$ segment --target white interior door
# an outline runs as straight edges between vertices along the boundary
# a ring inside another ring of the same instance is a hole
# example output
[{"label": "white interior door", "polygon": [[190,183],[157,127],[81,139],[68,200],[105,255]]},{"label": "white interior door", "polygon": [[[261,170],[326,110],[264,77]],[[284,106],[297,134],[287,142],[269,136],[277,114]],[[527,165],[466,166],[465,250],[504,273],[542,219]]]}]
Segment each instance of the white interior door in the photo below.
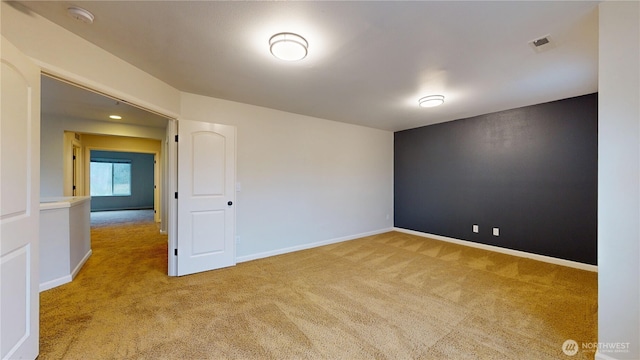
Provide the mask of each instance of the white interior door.
[{"label": "white interior door", "polygon": [[177,270],[178,275],[185,275],[235,265],[235,127],[223,125],[185,120],[178,120],[178,159]]},{"label": "white interior door", "polygon": [[38,253],[39,219],[40,98],[40,69],[3,37],[1,43],[1,64],[0,75],[1,81],[0,104],[0,227],[0,354],[2,359],[35,359],[39,351],[39,259]]}]

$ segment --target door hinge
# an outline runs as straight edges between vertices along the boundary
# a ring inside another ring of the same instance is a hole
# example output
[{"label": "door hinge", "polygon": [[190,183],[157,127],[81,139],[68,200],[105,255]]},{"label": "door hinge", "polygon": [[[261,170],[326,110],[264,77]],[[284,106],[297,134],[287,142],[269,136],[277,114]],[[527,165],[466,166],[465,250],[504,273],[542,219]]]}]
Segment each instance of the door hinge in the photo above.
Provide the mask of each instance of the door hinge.
[{"label": "door hinge", "polygon": [[174,249],[174,256],[177,256],[178,254],[178,249],[176,249],[178,248]]},{"label": "door hinge", "polygon": [[175,142],[178,142],[178,135],[175,135]]},{"label": "door hinge", "polygon": [[178,192],[175,192],[174,196],[176,200],[177,198],[178,200]]}]

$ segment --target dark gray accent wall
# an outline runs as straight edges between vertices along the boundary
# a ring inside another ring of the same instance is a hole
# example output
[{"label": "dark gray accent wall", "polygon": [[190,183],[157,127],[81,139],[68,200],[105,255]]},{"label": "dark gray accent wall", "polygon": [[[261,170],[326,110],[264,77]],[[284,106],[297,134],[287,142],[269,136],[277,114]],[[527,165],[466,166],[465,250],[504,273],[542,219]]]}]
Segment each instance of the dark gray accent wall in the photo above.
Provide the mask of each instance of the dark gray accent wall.
[{"label": "dark gray accent wall", "polygon": [[[590,264],[597,265],[597,93],[568,99],[489,114],[394,133],[394,222],[396,227]],[[499,227],[500,236],[492,236],[492,227]],[[479,225],[479,233],[472,233],[473,224]]]},{"label": "dark gray accent wall", "polygon": [[154,154],[124,152],[91,150],[91,158],[114,159],[123,159],[131,161],[131,169],[132,173],[131,184],[131,196],[116,196],[92,197],[91,202],[91,211],[119,210],[138,209],[154,209]]}]

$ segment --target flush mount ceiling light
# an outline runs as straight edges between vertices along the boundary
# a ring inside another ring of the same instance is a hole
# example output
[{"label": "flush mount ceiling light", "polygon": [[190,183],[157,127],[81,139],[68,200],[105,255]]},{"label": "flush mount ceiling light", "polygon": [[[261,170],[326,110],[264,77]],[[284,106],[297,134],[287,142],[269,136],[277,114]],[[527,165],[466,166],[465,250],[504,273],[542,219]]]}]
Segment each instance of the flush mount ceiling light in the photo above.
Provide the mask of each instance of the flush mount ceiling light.
[{"label": "flush mount ceiling light", "polygon": [[109,118],[113,119],[118,120],[122,119],[122,117],[118,115],[110,115]]},{"label": "flush mount ceiling light", "polygon": [[293,33],[284,32],[273,35],[269,40],[270,48],[271,52],[276,58],[287,61],[297,61],[307,57],[308,42],[302,37]]},{"label": "flush mount ceiling light", "polygon": [[431,95],[421,98],[419,101],[419,106],[422,107],[433,107],[438,106],[444,103],[444,96],[442,95]]},{"label": "flush mount ceiling light", "polygon": [[67,11],[68,15],[77,20],[88,24],[92,24],[94,19],[94,15],[90,12],[82,8],[74,6],[67,8]]}]

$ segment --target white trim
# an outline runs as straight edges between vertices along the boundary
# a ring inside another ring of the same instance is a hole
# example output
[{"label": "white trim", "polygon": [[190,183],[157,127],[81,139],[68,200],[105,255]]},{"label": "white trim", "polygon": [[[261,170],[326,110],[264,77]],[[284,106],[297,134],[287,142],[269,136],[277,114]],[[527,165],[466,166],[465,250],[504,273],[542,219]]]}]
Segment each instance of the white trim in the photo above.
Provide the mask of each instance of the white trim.
[{"label": "white trim", "polygon": [[80,270],[92,254],[92,249],[89,249],[89,250],[81,260],[73,271],[72,270],[71,276],[72,280],[75,279],[75,278]]},{"label": "white trim", "polygon": [[481,249],[505,254],[520,257],[526,258],[558,265],[575,268],[588,271],[597,272],[599,267],[593,265],[557,258],[536,254],[515,250],[489,245],[463,240],[432,234],[394,227],[394,230],[400,232],[433,239]]},{"label": "white trim", "polygon": [[59,278],[48,281],[39,285],[39,292],[45,291],[65,284],[71,282],[77,275],[80,270],[92,254],[91,248],[76,267],[71,274],[63,276]]},{"label": "white trim", "polygon": [[66,275],[59,278],[48,281],[39,285],[39,291],[42,292],[62,285],[68,283],[72,281],[72,279],[71,275]]},{"label": "white trim", "polygon": [[270,251],[254,254],[236,257],[236,262],[238,263],[250,261],[293,252],[322,246],[337,243],[380,234],[392,231],[392,227],[383,229],[337,238],[311,243],[294,246]]},{"label": "white trim", "polygon": [[165,186],[167,190],[164,195],[167,203],[166,215],[167,223],[168,247],[168,276],[178,276],[177,263],[177,256],[174,255],[177,248],[177,200],[174,195],[177,191],[177,144],[175,141],[175,136],[178,135],[177,120],[169,120],[167,124],[166,135],[166,171]]},{"label": "white trim", "polygon": [[618,359],[602,353],[597,350],[595,356],[595,360],[618,360]]},{"label": "white trim", "polygon": [[[30,59],[40,67],[42,74],[55,79],[80,88],[103,96],[114,100],[118,100],[127,104],[148,112],[170,119],[175,119],[180,115],[170,110],[166,109],[127,93],[101,83],[48,63],[36,58],[30,57]],[[180,94],[179,90],[167,84],[172,90],[176,90]],[[152,77],[153,79],[161,81],[158,78]],[[136,70],[144,71],[138,68]],[[145,75],[149,75],[147,72]]]}]

